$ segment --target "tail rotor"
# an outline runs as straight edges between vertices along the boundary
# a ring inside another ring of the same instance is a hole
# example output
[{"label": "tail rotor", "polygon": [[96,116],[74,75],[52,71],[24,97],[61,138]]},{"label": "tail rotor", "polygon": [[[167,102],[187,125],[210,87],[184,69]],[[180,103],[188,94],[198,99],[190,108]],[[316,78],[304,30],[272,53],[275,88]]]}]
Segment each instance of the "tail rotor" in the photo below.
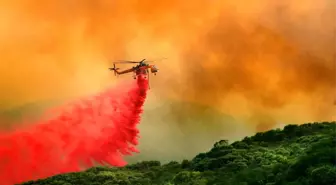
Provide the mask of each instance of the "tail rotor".
[{"label": "tail rotor", "polygon": [[117,75],[116,71],[116,67],[115,64],[113,64],[114,72],[115,77]]},{"label": "tail rotor", "polygon": [[109,68],[109,69],[114,71],[114,75],[117,76],[117,70],[120,68],[116,68],[115,64],[113,64],[113,68]]}]

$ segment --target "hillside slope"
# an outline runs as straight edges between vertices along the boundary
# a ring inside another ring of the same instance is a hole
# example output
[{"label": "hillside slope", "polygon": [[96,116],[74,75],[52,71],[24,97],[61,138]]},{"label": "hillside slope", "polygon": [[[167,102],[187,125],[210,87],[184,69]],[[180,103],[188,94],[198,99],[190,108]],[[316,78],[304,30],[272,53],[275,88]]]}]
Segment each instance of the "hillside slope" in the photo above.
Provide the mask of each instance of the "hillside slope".
[{"label": "hillside slope", "polygon": [[229,144],[227,140],[223,140],[216,142],[211,150],[207,152],[199,154],[191,160],[185,160],[180,163],[176,162],[161,165],[159,161],[146,161],[121,168],[96,167],[83,172],[59,175],[42,180],[27,182],[23,185],[70,185],[74,184],[89,185],[208,185],[280,185],[284,184],[289,185],[336,185],[336,157],[335,153],[336,141],[336,122],[325,122],[323,123],[311,123],[300,125],[288,125],[281,130],[280,129],[259,133],[251,137],[247,137],[240,141]]}]

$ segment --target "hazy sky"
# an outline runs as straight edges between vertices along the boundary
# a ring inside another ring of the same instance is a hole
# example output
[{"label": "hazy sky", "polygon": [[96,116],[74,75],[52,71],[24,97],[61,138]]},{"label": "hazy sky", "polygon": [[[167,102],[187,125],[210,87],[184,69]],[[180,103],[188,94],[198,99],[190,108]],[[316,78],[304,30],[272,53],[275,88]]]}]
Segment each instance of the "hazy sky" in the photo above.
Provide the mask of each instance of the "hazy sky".
[{"label": "hazy sky", "polygon": [[[157,142],[168,142],[176,133],[176,129],[186,131],[188,137],[196,137],[188,134],[195,128],[186,125],[187,119],[192,119],[199,128],[223,128],[214,136],[234,138],[247,132],[272,128],[278,124],[287,123],[299,123],[334,119],[335,73],[335,1],[331,0],[318,1],[312,0],[297,1],[257,0],[253,1],[233,0],[196,0],[191,3],[186,1],[122,0],[51,0],[47,1],[31,0],[14,0],[12,1],[0,1],[0,72],[2,76],[0,80],[0,105],[3,110],[27,104],[63,100],[99,91],[111,83],[116,83],[116,78],[107,70],[113,59],[127,59],[138,60],[144,58],[154,59],[164,57],[169,59],[156,64],[161,69],[157,76],[150,77],[152,87],[146,107],[142,129],[143,147],[155,144],[149,142],[159,134],[166,136]],[[191,106],[177,110],[180,104],[171,103],[181,101],[190,102],[208,107],[231,117],[236,121],[219,121],[221,118],[210,121],[199,119],[193,115],[205,115],[203,108],[195,109]],[[174,144],[171,144],[161,151],[169,151]],[[119,78],[119,80],[132,79],[130,75]],[[211,129],[204,138],[212,134]],[[161,134],[163,127],[166,133]],[[218,126],[218,122],[225,125]]]}]

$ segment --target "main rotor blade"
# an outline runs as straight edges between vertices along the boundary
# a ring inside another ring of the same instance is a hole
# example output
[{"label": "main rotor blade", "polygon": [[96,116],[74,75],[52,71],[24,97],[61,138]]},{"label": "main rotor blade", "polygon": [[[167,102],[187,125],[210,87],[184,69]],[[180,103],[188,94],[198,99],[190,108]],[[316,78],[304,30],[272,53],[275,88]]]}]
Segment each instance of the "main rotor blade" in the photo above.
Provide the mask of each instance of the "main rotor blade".
[{"label": "main rotor blade", "polygon": [[139,63],[141,62],[133,61],[123,60],[119,60],[113,63]]},{"label": "main rotor blade", "polygon": [[[115,64],[120,63],[141,63],[141,61],[137,61],[123,60],[116,60],[118,61],[114,62]],[[146,63],[157,62],[168,58],[158,58],[160,59],[149,60],[148,62],[148,60],[142,61]]]}]

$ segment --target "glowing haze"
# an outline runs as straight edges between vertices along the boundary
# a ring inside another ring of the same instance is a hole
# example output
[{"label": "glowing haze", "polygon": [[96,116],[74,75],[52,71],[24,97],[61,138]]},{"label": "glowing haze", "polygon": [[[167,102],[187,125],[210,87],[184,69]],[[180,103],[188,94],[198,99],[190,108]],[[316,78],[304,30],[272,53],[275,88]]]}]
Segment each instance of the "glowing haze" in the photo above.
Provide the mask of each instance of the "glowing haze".
[{"label": "glowing haze", "polygon": [[[23,105],[27,103],[62,100],[98,91],[115,79],[107,69],[113,59],[130,59],[135,60],[145,58],[153,59],[163,57],[169,59],[156,64],[161,69],[159,75],[151,79],[151,97],[148,108],[174,100],[192,102],[209,106],[231,116],[257,130],[269,129],[280,123],[295,123],[333,119],[335,88],[335,0],[316,1],[312,0],[298,1],[257,0],[250,2],[239,0],[196,0],[191,3],[187,1],[121,0],[52,0],[48,1],[28,0],[0,1],[1,16],[0,23],[0,72],[2,76],[0,83],[0,98],[2,109]],[[166,123],[173,124],[177,117],[190,117],[189,108],[173,112],[169,111],[157,112],[155,123],[143,128],[152,129],[160,126],[160,117],[166,116]]]}]

